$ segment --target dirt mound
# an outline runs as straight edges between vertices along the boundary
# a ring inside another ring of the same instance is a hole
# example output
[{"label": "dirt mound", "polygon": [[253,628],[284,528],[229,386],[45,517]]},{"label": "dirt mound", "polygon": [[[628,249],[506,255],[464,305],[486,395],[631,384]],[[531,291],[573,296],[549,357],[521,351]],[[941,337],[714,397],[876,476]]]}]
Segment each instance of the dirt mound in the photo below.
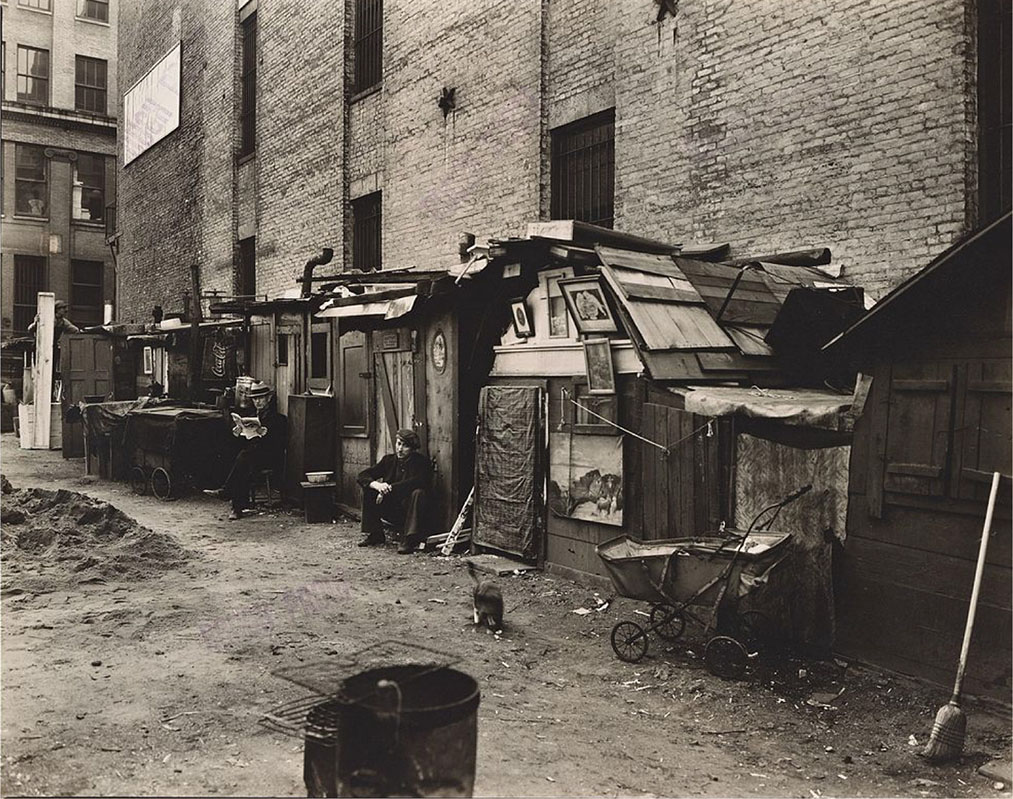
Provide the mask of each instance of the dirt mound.
[{"label": "dirt mound", "polygon": [[14,489],[5,478],[0,477],[0,493],[4,494],[0,508],[0,549],[3,555],[5,588],[9,588],[16,578],[21,585],[29,578],[33,588],[38,591],[40,578],[51,587],[56,583],[102,580],[141,580],[151,578],[180,565],[193,556],[171,537],[144,527],[109,503],[73,491],[36,488]]}]

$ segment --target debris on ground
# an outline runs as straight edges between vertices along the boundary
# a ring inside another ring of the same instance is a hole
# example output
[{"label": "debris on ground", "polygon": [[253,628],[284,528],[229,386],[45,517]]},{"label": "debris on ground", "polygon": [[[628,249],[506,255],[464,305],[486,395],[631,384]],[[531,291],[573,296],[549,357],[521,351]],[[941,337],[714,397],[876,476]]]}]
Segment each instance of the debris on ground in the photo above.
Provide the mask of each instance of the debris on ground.
[{"label": "debris on ground", "polygon": [[50,590],[62,584],[78,584],[108,580],[140,580],[152,578],[179,566],[193,556],[170,535],[155,532],[141,525],[111,504],[66,489],[52,490],[37,488],[14,489],[4,477],[0,488],[5,494],[0,516],[2,531],[0,546],[4,561],[4,590],[9,592],[17,587],[31,591]]}]

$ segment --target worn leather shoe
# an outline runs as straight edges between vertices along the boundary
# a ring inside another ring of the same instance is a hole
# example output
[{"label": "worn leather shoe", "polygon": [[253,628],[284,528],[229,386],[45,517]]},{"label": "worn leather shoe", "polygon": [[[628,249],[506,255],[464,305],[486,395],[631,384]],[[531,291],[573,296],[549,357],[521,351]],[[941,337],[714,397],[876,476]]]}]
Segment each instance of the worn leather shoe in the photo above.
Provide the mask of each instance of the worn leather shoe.
[{"label": "worn leather shoe", "polygon": [[228,520],[238,520],[242,518],[242,511],[231,510],[228,516]]},{"label": "worn leather shoe", "polygon": [[417,542],[407,539],[401,542],[397,550],[398,554],[410,554],[416,551],[418,546]]},{"label": "worn leather shoe", "polygon": [[385,539],[379,536],[369,535],[357,543],[359,547],[377,546],[385,544]]}]

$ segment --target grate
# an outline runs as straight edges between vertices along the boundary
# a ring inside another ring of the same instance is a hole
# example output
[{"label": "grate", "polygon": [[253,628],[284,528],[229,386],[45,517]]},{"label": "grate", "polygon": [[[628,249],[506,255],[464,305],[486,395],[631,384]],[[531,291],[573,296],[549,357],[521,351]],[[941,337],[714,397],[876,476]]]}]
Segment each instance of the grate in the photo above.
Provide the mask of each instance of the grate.
[{"label": "grate", "polygon": [[[363,648],[344,658],[332,658],[277,670],[273,675],[311,690],[311,694],[281,705],[264,714],[258,721],[265,727],[292,736],[329,744],[336,741],[339,718],[343,708],[353,701],[343,693],[346,680],[360,673],[372,670],[400,666],[420,666],[408,681],[412,682],[459,662],[460,658],[429,647],[392,640],[387,640]],[[374,692],[356,695],[354,702],[361,703],[375,696]]]}]

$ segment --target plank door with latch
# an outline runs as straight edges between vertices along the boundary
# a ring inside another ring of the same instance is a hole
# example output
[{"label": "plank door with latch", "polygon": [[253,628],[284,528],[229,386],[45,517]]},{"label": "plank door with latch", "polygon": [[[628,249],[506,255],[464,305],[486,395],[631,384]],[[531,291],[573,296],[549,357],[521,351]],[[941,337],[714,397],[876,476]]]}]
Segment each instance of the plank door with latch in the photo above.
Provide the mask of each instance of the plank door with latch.
[{"label": "plank door with latch", "polygon": [[411,331],[404,329],[393,329],[374,332],[374,381],[377,427],[375,458],[379,459],[385,454],[393,452],[396,430],[404,428],[414,429],[419,436],[424,454],[427,450],[427,435],[425,419],[425,401],[424,368],[415,362],[423,357],[422,353],[413,351]]}]

